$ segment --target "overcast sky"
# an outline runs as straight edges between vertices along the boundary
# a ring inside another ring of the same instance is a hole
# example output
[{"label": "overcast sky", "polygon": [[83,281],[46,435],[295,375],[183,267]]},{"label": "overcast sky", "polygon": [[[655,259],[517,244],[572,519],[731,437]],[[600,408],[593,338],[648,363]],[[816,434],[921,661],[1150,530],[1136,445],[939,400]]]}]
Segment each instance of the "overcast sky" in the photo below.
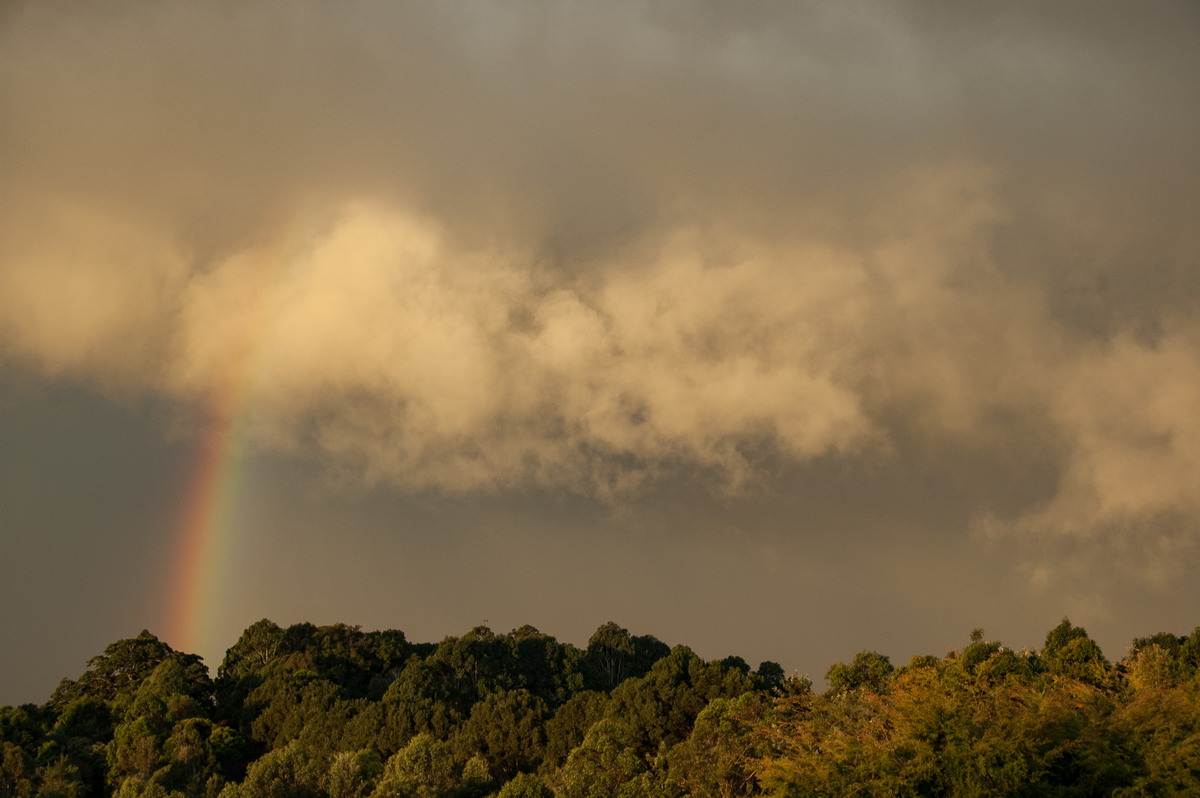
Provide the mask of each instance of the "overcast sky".
[{"label": "overcast sky", "polygon": [[1065,614],[1119,658],[1134,635],[1192,630],[1200,613],[1200,90],[1200,7],[1193,3],[436,3],[191,0],[13,1],[0,7],[0,703],[39,702],[110,642],[146,629],[167,636],[174,550],[205,431],[234,394],[241,427],[218,594],[207,609],[218,631],[200,652],[214,669],[241,629],[260,618],[402,629],[414,640],[436,640],[486,622],[500,632],[526,623],[578,645],[607,619],[713,658],[733,654],[814,675],[868,647],[896,660],[964,645],[974,626],[1014,647],[1036,647]]}]

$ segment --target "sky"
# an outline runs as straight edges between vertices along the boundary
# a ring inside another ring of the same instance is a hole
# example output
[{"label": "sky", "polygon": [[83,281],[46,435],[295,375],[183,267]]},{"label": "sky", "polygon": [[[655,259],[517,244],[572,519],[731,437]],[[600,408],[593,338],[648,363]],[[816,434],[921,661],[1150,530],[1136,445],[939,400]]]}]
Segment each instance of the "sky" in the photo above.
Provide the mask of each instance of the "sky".
[{"label": "sky", "polygon": [[733,654],[815,677],[867,647],[900,662],[966,645],[973,627],[1015,648],[1034,647],[1066,615],[1118,659],[1134,637],[1200,625],[1200,227],[1200,8],[1194,3],[473,3],[9,0],[0,12],[0,704],[39,703],[109,643],[148,630],[215,667],[243,628],[260,619],[401,629],[415,642],[527,624],[579,646],[606,620],[714,658]]}]

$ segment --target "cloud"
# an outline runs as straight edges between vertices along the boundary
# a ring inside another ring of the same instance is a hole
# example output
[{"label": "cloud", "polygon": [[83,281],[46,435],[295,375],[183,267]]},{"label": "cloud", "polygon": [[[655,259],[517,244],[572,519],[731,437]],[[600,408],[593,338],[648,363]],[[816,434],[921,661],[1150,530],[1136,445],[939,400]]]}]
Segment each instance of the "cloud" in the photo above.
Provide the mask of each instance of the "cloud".
[{"label": "cloud", "polygon": [[1192,321],[1149,345],[1125,335],[1091,347],[1060,367],[1053,384],[1045,389],[1056,429],[1063,438],[1067,455],[1058,489],[1052,498],[1009,523],[996,525],[995,519],[980,519],[981,532],[1017,536],[1029,552],[1026,568],[1043,585],[1053,581],[1087,580],[1104,571],[1162,587],[1182,576],[1195,553],[1200,507],[1192,479],[1200,462],[1200,427],[1192,411],[1200,400],[1200,362],[1196,323]]},{"label": "cloud", "polygon": [[712,468],[727,482],[743,480],[749,467],[740,447],[753,442],[771,443],[790,456],[807,457],[860,448],[876,434],[833,347],[854,347],[861,314],[862,271],[846,254],[824,248],[730,253],[707,263],[727,242],[689,230],[621,253],[612,263],[593,264],[584,280],[570,280],[529,267],[531,255],[458,250],[436,224],[396,209],[357,203],[338,208],[326,228],[295,252],[280,245],[232,256],[189,282],[175,336],[182,344],[165,387],[183,393],[202,393],[244,358],[253,357],[254,403],[262,433],[282,446],[306,429],[312,445],[358,464],[369,477],[420,487],[468,489],[539,485],[605,492],[667,464]]},{"label": "cloud", "polygon": [[731,490],[771,481],[777,463],[841,461],[849,468],[932,468],[950,449],[1055,474],[1042,496],[1012,499],[1001,484],[978,495],[978,529],[999,540],[1031,541],[1030,569],[1044,574],[1037,547],[1102,538],[1112,551],[1149,541],[1145,578],[1194,541],[1200,512],[1187,482],[1200,451],[1196,426],[1198,189],[1197,23],[1190,5],[1163,3],[1145,12],[1107,3],[1080,14],[1035,6],[931,15],[918,5],[847,4],[787,10],[658,4],[446,7],[265,2],[246,3],[14,3],[0,19],[0,357],[44,373],[171,397],[194,409],[239,383],[250,385],[253,428],[260,445],[321,456],[360,477],[413,490],[468,491],[538,488],[615,497],[685,474]]}]

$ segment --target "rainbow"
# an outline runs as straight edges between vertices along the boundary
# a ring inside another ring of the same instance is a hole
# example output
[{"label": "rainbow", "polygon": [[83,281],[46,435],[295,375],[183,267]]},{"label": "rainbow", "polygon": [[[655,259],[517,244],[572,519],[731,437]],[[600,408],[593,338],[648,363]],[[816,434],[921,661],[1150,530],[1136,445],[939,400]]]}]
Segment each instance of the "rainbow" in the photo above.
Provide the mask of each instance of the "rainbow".
[{"label": "rainbow", "polygon": [[244,375],[231,375],[209,401],[208,416],[188,481],[177,528],[174,565],[170,573],[168,639],[176,649],[191,653],[212,651],[214,631],[212,627],[218,601],[216,586],[221,582],[221,563],[227,561],[231,528],[241,474],[243,412],[246,380]]},{"label": "rainbow", "polygon": [[305,232],[314,229],[303,225],[312,218],[303,212],[290,215],[290,229],[270,246],[240,256],[246,279],[240,340],[235,341],[224,368],[207,394],[199,443],[187,480],[174,536],[173,561],[167,575],[167,642],[179,651],[218,655],[216,624],[222,613],[221,600],[227,580],[226,565],[231,559],[232,535],[239,496],[244,481],[243,464],[255,381],[266,332],[279,301],[280,288],[289,265],[296,262]]}]

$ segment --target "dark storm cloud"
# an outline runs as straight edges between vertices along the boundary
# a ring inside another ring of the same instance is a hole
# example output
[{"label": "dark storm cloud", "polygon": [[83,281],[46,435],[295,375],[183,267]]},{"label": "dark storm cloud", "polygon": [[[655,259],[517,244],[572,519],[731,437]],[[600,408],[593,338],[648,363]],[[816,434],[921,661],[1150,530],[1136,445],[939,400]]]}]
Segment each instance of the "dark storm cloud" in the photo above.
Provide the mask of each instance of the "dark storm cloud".
[{"label": "dark storm cloud", "polygon": [[[697,471],[722,489],[791,490],[770,480],[776,463],[837,462],[854,469],[955,468],[1013,475],[976,493],[969,522],[982,538],[1027,541],[1031,578],[1051,582],[1079,540],[1096,552],[1142,551],[1127,563],[1138,579],[1165,580],[1195,540],[1200,508],[1190,476],[1200,465],[1200,324],[1196,318],[1200,140],[1198,21],[1194,5],[985,6],[853,3],[779,9],[763,5],[590,4],[442,6],[381,3],[40,3],[15,3],[0,21],[0,169],[0,355],[46,372],[197,403],[231,379],[231,363],[249,363],[256,433],[263,446],[320,454],[368,479],[412,488],[473,492],[538,487],[618,497]],[[1035,486],[1018,476],[1020,462],[1047,479]]]}]

